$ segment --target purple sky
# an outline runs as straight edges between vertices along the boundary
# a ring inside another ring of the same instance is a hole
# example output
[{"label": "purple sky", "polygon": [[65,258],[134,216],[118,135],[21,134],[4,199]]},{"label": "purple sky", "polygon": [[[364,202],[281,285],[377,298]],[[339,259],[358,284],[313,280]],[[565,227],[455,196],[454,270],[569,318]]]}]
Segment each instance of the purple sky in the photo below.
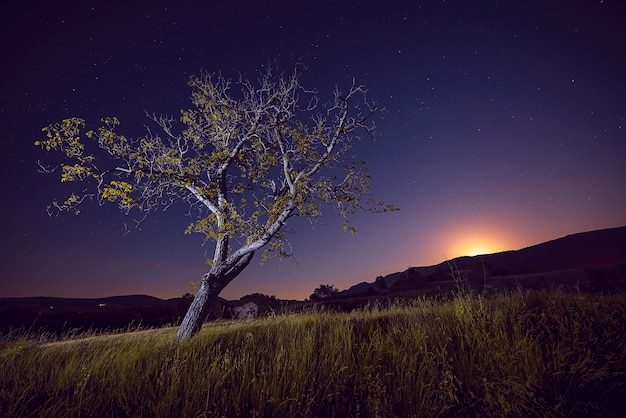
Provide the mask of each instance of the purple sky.
[{"label": "purple sky", "polygon": [[357,235],[344,234],[330,208],[320,225],[297,219],[290,224],[294,259],[259,266],[260,255],[221,295],[233,299],[255,291],[284,298],[307,298],[320,283],[334,284],[340,289],[412,266],[432,265],[457,256],[517,249],[576,232],[626,225],[626,74],[624,9],[620,1],[581,1],[565,8],[560,1],[357,1],[121,2],[24,1],[5,17],[1,37],[3,56],[0,96],[1,167],[2,175],[0,297],[29,296],[94,297],[128,294],[147,294],[164,298],[181,296],[207,269],[201,237],[182,234],[188,223],[183,208],[151,216],[139,230],[123,236],[124,216],[113,206],[85,205],[81,214],[48,218],[45,208],[54,198],[64,198],[70,189],[56,177],[37,174],[37,160],[47,157],[32,144],[42,138],[41,127],[75,115],[96,124],[102,116],[118,116],[128,137],[144,134],[145,111],[175,115],[188,104],[187,77],[203,70],[220,71],[225,76],[255,78],[262,66],[275,59],[287,71],[294,57],[309,66],[302,82],[327,98],[336,84],[346,89],[353,78],[369,87],[369,95],[390,111],[378,121],[378,142],[362,141],[354,150],[371,164],[373,196],[399,206],[400,212],[381,215],[359,214]]}]

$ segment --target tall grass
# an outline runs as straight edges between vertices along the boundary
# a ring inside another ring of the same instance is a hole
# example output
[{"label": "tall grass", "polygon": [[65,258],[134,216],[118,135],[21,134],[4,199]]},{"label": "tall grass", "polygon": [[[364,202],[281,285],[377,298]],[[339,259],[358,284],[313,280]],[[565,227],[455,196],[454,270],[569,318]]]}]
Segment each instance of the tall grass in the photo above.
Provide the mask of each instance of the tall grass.
[{"label": "tall grass", "polygon": [[108,335],[50,343],[31,338],[6,339],[0,343],[0,416],[85,417],[336,416],[390,417],[395,416],[619,416],[626,406],[626,296],[588,296],[551,292],[519,292],[487,298],[460,293],[452,300],[421,299],[389,306],[373,306],[347,315],[321,311],[239,321],[220,322],[205,326],[198,336],[182,344],[173,344],[175,330],[168,328],[115,335]]}]

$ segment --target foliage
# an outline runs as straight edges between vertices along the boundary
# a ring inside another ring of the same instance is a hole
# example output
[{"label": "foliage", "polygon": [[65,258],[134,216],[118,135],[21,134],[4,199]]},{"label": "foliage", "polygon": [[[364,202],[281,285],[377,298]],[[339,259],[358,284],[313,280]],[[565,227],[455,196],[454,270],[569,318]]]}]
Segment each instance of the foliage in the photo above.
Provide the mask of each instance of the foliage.
[{"label": "foliage", "polygon": [[314,290],[310,297],[311,300],[316,300],[329,298],[338,295],[339,291],[334,285],[322,284]]},{"label": "foliage", "polygon": [[408,267],[400,276],[395,282],[392,287],[396,289],[403,288],[409,288],[414,287],[418,284],[428,282],[428,279],[414,267]]},{"label": "foliage", "polygon": [[556,416],[621,416],[625,404],[626,386],[623,377],[626,370],[626,300],[623,295],[609,296],[538,292],[522,292],[487,299],[465,295],[444,303],[429,299],[339,314],[321,311],[237,321],[218,322],[205,327],[198,337],[179,345],[172,342],[172,328],[54,342],[26,338],[0,341],[0,416],[157,416]]},{"label": "foliage", "polygon": [[380,290],[384,290],[387,289],[387,284],[384,277],[382,276],[377,276],[375,280],[375,285],[376,289]]},{"label": "foliage", "polygon": [[[332,204],[344,219],[343,229],[354,230],[349,221],[359,209],[386,211],[395,208],[370,199],[363,200],[369,189],[370,175],[365,162],[352,160],[350,147],[358,137],[357,129],[372,134],[375,126],[368,121],[378,108],[366,99],[366,89],[353,83],[346,95],[336,89],[331,103],[320,107],[315,93],[300,86],[298,65],[291,76],[277,75],[270,69],[263,74],[258,86],[244,79],[237,83],[242,92],[238,97],[231,92],[231,81],[208,73],[190,77],[193,108],[180,110],[180,129],[173,117],[147,115],[161,133],[149,129],[145,137],[129,138],[118,132],[120,121],[117,117],[104,117],[99,128],[84,132],[86,121],[75,116],[43,128],[47,139],[34,142],[46,151],[56,151],[62,156],[61,181],[89,183],[88,192],[72,193],[62,202],[55,200],[49,209],[79,212],[79,206],[88,198],[97,199],[99,203],[114,202],[125,212],[136,210],[144,216],[151,212],[164,209],[179,201],[186,202],[195,218],[186,229],[187,233],[200,232],[206,240],[221,242],[225,237],[237,239],[245,247],[261,247],[270,235],[277,242],[268,249],[270,253],[284,255],[283,237],[279,230],[285,220],[293,216],[316,218],[322,215],[322,204]],[[223,261],[218,257],[213,262]]]}]

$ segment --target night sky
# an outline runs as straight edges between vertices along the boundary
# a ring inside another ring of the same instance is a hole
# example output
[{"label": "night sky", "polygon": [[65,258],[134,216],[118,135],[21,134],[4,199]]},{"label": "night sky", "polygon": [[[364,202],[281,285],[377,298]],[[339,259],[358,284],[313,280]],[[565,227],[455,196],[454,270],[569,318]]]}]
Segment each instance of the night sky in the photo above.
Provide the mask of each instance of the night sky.
[{"label": "night sky", "polygon": [[301,82],[318,90],[320,98],[329,99],[335,85],[347,90],[353,78],[369,87],[369,96],[389,111],[377,118],[377,141],[364,140],[354,147],[359,157],[371,162],[373,196],[400,207],[400,212],[379,215],[359,214],[356,235],[344,233],[330,207],[321,224],[295,219],[289,225],[294,258],[259,266],[260,255],[221,295],[232,300],[255,291],[283,298],[306,299],[319,284],[333,284],[340,289],[413,266],[433,265],[458,256],[518,249],[573,233],[626,225],[626,13],[620,0],[558,1],[186,1],[23,1],[3,14],[0,102],[1,161],[2,175],[0,297],[43,296],[80,297],[143,294],[166,298],[182,296],[207,270],[201,236],[182,234],[189,221],[183,207],[152,215],[139,230],[123,235],[123,223],[131,221],[113,206],[84,205],[79,216],[67,213],[50,219],[45,208],[54,199],[64,199],[71,189],[54,175],[37,174],[37,160],[48,157],[32,143],[43,138],[41,128],[66,117],[79,116],[96,125],[103,116],[117,116],[126,136],[142,136],[148,123],[143,110],[178,116],[180,109],[190,106],[187,78],[206,69],[231,78],[254,78],[271,61],[288,72],[297,58],[308,67]]}]

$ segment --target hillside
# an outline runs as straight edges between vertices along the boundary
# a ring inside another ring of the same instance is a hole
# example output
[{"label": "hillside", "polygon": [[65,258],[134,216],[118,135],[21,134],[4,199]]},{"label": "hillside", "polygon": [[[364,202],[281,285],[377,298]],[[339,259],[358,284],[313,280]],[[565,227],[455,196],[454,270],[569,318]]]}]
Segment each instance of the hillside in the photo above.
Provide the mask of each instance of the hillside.
[{"label": "hillside", "polygon": [[414,267],[403,272],[396,272],[383,277],[384,285],[376,288],[375,283],[361,282],[340,293],[341,296],[352,296],[375,291],[381,287],[390,288],[403,277],[418,276],[428,279],[432,282],[450,280],[450,268],[464,272],[476,271],[480,273],[487,271],[491,277],[502,276],[538,275],[538,274],[581,269],[603,269],[615,266],[626,265],[626,226],[615,228],[579,233],[567,236],[518,250],[507,251],[491,254],[459,257],[436,265],[423,267]]},{"label": "hillside", "polygon": [[[101,298],[68,298],[46,297],[0,298],[0,335],[14,331],[32,333],[46,333],[58,335],[78,333],[90,330],[114,330],[141,327],[160,327],[166,325],[179,323],[191,303],[191,294],[184,297],[165,300],[150,296],[140,295],[117,296]],[[260,294],[246,295],[238,301],[228,301],[221,298],[208,310],[208,320],[232,317],[232,308],[248,302],[255,302],[259,308],[258,313],[262,315],[279,310],[282,305],[294,301],[283,301]]]},{"label": "hillside", "polygon": [[89,329],[112,330],[138,326],[147,327],[162,326],[169,323],[174,323],[185,311],[187,306],[181,298],[166,300],[144,295],[130,295],[90,299],[72,298],[40,297],[12,298],[0,298],[0,334],[16,330],[28,332],[59,334],[82,332]]}]

